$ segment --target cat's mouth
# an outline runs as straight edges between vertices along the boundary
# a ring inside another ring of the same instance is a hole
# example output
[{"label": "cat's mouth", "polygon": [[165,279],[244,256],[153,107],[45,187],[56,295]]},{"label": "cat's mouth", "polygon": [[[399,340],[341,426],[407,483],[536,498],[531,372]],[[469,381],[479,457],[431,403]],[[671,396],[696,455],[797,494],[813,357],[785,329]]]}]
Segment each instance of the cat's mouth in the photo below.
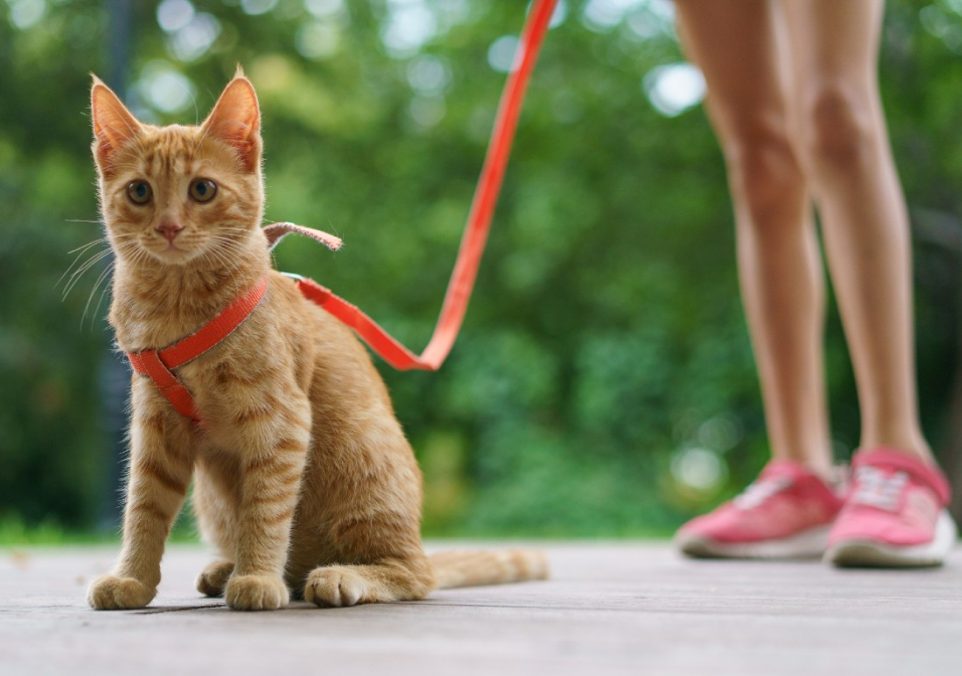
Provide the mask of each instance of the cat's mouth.
[{"label": "cat's mouth", "polygon": [[159,242],[151,240],[145,248],[151,256],[163,263],[177,265],[187,263],[198,255],[197,247],[188,247],[184,242],[168,241]]}]

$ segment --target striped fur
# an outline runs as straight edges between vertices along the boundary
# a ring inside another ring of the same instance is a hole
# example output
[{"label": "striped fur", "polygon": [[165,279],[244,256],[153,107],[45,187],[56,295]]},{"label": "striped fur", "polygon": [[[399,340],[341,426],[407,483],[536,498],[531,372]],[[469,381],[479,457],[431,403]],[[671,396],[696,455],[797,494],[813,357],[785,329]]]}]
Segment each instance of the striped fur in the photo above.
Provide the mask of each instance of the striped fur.
[{"label": "striped fur", "polygon": [[[223,343],[178,370],[207,424],[201,432],[177,414],[146,377],[134,376],[132,388],[131,454],[122,551],[115,572],[92,583],[88,602],[97,609],[145,606],[155,595],[165,539],[193,478],[193,505],[202,533],[218,550],[219,558],[202,571],[196,585],[203,594],[225,597],[230,608],[271,609],[285,606],[292,592],[323,607],[421,598],[438,586],[498,583],[545,577],[546,563],[530,552],[425,554],[420,541],[421,475],[382,382],[367,353],[350,331],[305,299],[290,280],[272,270],[261,223],[263,206],[259,109],[252,84],[240,74],[230,82],[204,125],[156,127],[139,123],[104,84],[95,79],[92,91],[95,161],[98,167],[101,210],[116,257],[110,318],[119,346],[126,351],[165,346],[192,332],[263,275],[271,275],[267,295],[248,320]],[[214,180],[218,194],[207,203],[188,198],[192,179]],[[131,181],[148,181],[153,199],[136,205],[126,194]],[[183,226],[171,245],[158,229],[164,223]]]}]

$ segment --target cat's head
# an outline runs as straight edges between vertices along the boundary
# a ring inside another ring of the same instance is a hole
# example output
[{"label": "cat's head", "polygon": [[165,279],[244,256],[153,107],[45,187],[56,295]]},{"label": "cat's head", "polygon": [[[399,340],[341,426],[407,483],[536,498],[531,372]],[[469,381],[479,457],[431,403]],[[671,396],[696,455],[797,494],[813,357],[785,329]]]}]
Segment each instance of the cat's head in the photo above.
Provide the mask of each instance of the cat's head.
[{"label": "cat's head", "polygon": [[118,256],[132,266],[185,265],[200,261],[224,261],[248,240],[251,232],[261,224],[263,204],[259,107],[253,85],[239,72],[224,90],[207,119],[199,126],[172,125],[161,127],[140,123],[107,86],[95,77],[90,95],[94,138],[92,149],[99,176],[100,205],[109,238]]}]

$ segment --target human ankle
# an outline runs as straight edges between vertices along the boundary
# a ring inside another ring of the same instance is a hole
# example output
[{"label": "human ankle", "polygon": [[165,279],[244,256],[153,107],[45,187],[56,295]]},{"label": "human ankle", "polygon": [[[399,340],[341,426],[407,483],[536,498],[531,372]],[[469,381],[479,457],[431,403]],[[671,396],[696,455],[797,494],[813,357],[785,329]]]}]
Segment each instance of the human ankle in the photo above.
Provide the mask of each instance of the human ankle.
[{"label": "human ankle", "polygon": [[898,433],[886,432],[884,433],[863,434],[859,448],[864,450],[884,448],[894,452],[903,453],[930,463],[935,462],[931,448],[921,433],[905,432]]},{"label": "human ankle", "polygon": [[808,457],[801,457],[777,458],[791,461],[800,465],[813,474],[817,476],[827,483],[833,483],[837,475],[837,469],[830,460],[824,458]]}]

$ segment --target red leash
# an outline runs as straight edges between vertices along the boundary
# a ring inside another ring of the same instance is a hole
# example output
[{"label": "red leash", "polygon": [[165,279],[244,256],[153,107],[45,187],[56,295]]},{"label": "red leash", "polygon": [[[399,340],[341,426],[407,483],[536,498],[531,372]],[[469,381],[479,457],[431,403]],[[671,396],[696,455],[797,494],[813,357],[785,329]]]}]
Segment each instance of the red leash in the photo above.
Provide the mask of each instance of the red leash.
[{"label": "red leash", "polygon": [[[499,105],[494,127],[460,247],[439,318],[428,346],[420,356],[413,353],[358,308],[312,280],[300,278],[296,282],[302,294],[354,330],[372,349],[393,367],[400,370],[437,370],[447,357],[460,330],[473,289],[510,152],[526,89],[557,0],[536,0],[521,35],[520,60],[508,77]],[[265,277],[220,312],[216,317],[189,336],[166,348],[145,350],[126,354],[137,373],[151,378],[177,411],[197,424],[203,424],[191,393],[172,371],[217,345],[249,317],[266,292],[269,280]],[[309,237],[336,251],[341,245],[341,239],[321,231],[290,223],[276,223],[263,228],[269,244],[273,248],[286,234],[295,233]]]},{"label": "red leash", "polygon": [[[309,279],[299,279],[297,283],[302,293],[352,329],[379,355],[397,370],[437,370],[446,359],[459,333],[473,289],[504,175],[527,86],[556,4],[558,0],[536,0],[526,22],[520,41],[520,60],[516,60],[517,67],[510,73],[500,100],[495,123],[455,264],[438,321],[428,345],[420,356],[413,353],[357,307],[341,298],[325,287]],[[332,237],[301,226],[289,230],[315,238],[329,246],[321,237]]]}]

